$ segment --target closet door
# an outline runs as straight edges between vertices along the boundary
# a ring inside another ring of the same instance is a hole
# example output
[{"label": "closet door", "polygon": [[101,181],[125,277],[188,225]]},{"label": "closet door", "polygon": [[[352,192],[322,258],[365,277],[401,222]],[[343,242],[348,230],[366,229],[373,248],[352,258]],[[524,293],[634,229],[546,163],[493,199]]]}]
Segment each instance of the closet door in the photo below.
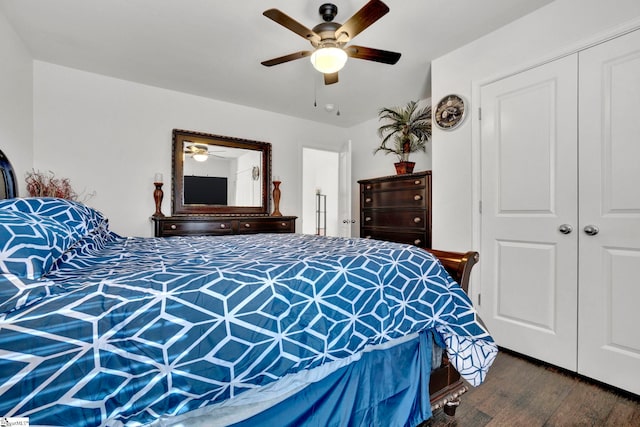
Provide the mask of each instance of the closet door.
[{"label": "closet door", "polygon": [[579,240],[580,261],[579,266],[579,352],[578,371],[582,374],[640,395],[640,111],[640,31],[636,31],[586,50],[580,53],[579,138],[580,177],[579,186],[580,211]]},{"label": "closet door", "polygon": [[481,87],[481,159],[482,179],[481,252],[482,256],[480,309],[483,319],[499,345],[571,370],[576,370],[577,310],[577,127],[577,55],[572,55]]}]

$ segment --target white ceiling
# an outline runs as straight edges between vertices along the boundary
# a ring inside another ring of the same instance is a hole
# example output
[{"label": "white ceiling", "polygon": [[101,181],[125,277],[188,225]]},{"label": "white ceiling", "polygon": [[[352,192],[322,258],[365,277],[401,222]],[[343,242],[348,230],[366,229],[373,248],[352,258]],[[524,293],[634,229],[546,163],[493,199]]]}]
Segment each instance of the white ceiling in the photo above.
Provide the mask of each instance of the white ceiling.
[{"label": "white ceiling", "polygon": [[[355,38],[352,44],[399,52],[403,54],[396,65],[388,65],[351,58],[339,75],[339,83],[324,87],[321,74],[314,70],[306,58],[268,68],[261,65],[260,61],[311,48],[306,40],[263,16],[262,11],[275,7],[309,28],[321,22],[317,9],[326,0],[217,0],[0,0],[0,7],[35,59],[145,84],[179,91],[339,126],[350,126],[375,117],[379,108],[405,104],[409,100],[430,96],[430,61],[502,26],[552,1],[548,0],[385,0],[391,11]],[[335,21],[343,23],[365,4],[367,0],[334,0],[339,9]],[[338,108],[329,114],[323,107],[332,103]]]}]

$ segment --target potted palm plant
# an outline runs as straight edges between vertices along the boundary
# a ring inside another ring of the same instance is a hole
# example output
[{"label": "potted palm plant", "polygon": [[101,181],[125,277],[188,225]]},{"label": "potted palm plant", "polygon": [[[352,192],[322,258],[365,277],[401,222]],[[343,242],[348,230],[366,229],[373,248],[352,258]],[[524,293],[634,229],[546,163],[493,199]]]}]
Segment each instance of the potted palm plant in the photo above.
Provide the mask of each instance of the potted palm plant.
[{"label": "potted palm plant", "polygon": [[417,101],[409,101],[405,107],[382,108],[379,112],[379,121],[386,121],[383,125],[378,128],[378,134],[382,139],[380,145],[375,149],[374,154],[381,151],[387,154],[395,154],[398,158],[398,162],[394,163],[397,174],[412,173],[416,162],[409,162],[409,153],[420,151],[426,151],[426,143],[431,139],[431,105],[419,109]]}]

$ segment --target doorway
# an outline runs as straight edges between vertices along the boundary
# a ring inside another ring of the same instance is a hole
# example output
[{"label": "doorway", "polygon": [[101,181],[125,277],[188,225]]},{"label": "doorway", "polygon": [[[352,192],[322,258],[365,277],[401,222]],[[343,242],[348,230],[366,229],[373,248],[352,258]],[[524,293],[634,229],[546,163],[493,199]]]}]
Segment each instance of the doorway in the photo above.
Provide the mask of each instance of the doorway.
[{"label": "doorway", "polygon": [[352,228],[356,222],[352,215],[351,152],[352,143],[349,139],[333,150],[307,147],[302,147],[302,209],[301,228],[303,234],[320,234],[328,236],[345,237],[352,237]]},{"label": "doorway", "polygon": [[329,236],[339,236],[339,227],[338,219],[340,152],[303,147],[303,163],[302,202],[303,207],[302,214],[302,234],[317,234]]},{"label": "doorway", "polygon": [[640,194],[637,190],[640,174],[636,165],[640,150],[633,142],[640,131],[637,115],[640,105],[640,31],[635,31],[484,85],[480,88],[481,126],[480,154],[481,172],[481,252],[485,262],[481,271],[481,315],[499,345],[634,393],[639,394],[640,351],[637,273],[640,263]]}]

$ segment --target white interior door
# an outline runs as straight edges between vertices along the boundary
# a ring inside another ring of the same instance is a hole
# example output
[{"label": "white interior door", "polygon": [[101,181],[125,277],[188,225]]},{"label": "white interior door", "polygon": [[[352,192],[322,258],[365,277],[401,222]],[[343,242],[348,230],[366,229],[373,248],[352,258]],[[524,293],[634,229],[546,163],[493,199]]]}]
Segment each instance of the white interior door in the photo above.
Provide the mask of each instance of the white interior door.
[{"label": "white interior door", "polygon": [[577,308],[577,115],[576,107],[577,89],[577,55],[573,55],[486,85],[481,88],[481,161],[482,179],[481,252],[483,260],[481,283],[481,314],[499,345],[571,370],[576,370]]},{"label": "white interior door", "polygon": [[[580,135],[580,194],[579,341],[578,372],[640,395],[640,311],[638,307],[640,298],[640,161],[640,30],[580,52]],[[598,227],[599,232],[593,236],[584,232],[586,226]]]},{"label": "white interior door", "polygon": [[339,199],[338,201],[339,237],[351,237],[352,223],[356,222],[352,219],[352,203],[351,196],[352,192],[351,173],[351,152],[352,154],[351,140],[348,140],[343,146],[339,154]]}]

